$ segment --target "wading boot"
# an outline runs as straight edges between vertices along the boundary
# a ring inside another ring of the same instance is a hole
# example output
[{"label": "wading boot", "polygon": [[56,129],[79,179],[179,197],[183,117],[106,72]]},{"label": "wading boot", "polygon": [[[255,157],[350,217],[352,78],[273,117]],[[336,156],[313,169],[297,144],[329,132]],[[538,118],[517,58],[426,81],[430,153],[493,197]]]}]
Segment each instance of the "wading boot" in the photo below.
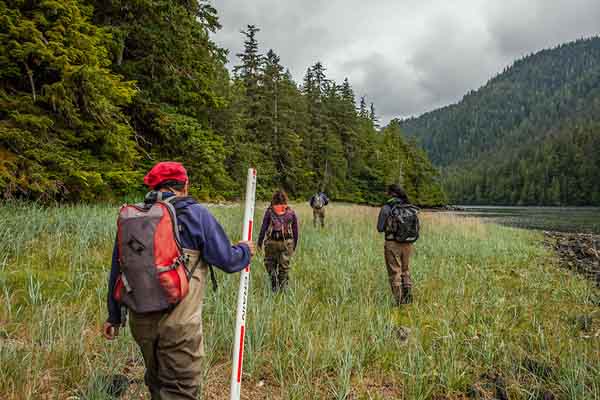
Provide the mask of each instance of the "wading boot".
[{"label": "wading boot", "polygon": [[402,291],[402,295],[400,300],[400,304],[411,304],[413,300],[411,291],[411,287],[404,287]]},{"label": "wading boot", "polygon": [[395,306],[399,306],[404,303],[402,303],[402,290],[401,286],[392,284],[391,288]]},{"label": "wading boot", "polygon": [[288,285],[288,278],[287,274],[280,274],[279,278],[278,276],[279,287],[279,291],[285,291]]},{"label": "wading boot", "polygon": [[270,273],[271,281],[271,285],[272,291],[273,293],[277,293],[279,291],[280,287],[278,277],[276,273],[272,273],[271,275]]}]

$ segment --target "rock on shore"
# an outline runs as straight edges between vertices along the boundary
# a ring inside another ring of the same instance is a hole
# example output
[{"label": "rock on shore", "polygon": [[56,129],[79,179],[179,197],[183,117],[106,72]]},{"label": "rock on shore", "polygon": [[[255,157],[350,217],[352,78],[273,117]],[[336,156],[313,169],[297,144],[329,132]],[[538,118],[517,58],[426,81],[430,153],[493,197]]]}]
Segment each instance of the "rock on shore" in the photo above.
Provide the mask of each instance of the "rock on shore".
[{"label": "rock on shore", "polygon": [[600,289],[600,235],[564,233],[556,232],[545,232],[547,243],[556,250],[562,265],[585,276],[589,279],[593,280]]}]

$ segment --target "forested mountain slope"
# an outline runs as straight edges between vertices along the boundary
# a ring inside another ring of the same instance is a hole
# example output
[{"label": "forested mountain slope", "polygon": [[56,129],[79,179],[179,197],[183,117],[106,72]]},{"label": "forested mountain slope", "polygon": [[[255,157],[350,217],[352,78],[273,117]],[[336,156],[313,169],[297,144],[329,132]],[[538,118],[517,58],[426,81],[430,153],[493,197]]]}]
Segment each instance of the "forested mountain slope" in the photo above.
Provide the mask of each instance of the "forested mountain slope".
[{"label": "forested mountain slope", "polygon": [[400,122],[405,134],[415,136],[428,153],[434,163],[442,167],[445,186],[453,202],[486,204],[600,205],[600,49],[600,38],[596,37],[570,43],[523,58],[491,80],[481,89],[469,93],[458,103]]},{"label": "forested mountain slope", "polygon": [[210,3],[202,0],[106,0],[0,1],[0,198],[16,198],[72,201],[113,199],[144,190],[140,182],[145,171],[158,160],[177,160],[189,167],[193,194],[203,199],[234,198],[240,195],[248,165],[259,168],[258,195],[266,199],[274,188],[284,188],[295,198],[306,197],[321,187],[335,199],[362,202],[381,202],[386,184],[401,181],[415,203],[433,205],[446,201],[436,171],[423,152],[401,136],[397,121],[381,130],[376,127],[376,114],[363,99],[358,110],[350,81],[334,82],[326,77],[326,68],[318,61],[308,68],[302,84],[295,83],[274,50],[261,51],[258,40],[259,29],[249,25],[239,37],[245,44],[243,53],[229,56],[238,61],[233,74],[225,66],[227,55],[209,36],[220,28],[217,12]]}]

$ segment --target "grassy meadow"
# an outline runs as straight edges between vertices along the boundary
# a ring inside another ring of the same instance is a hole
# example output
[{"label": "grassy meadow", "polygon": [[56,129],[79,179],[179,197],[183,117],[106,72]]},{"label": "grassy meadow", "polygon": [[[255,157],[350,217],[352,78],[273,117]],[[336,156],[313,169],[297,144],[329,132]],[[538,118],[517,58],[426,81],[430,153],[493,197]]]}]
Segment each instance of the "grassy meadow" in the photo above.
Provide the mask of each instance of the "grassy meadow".
[{"label": "grassy meadow", "polygon": [[[383,238],[374,231],[377,208],[336,204],[327,208],[327,227],[323,230],[312,228],[310,209],[304,205],[296,206],[301,220],[301,242],[293,260],[290,289],[283,295],[272,295],[260,255],[253,261],[242,394],[247,399],[600,399],[600,296],[590,283],[556,266],[551,252],[543,247],[538,233],[481,223],[479,219],[432,213],[422,215],[423,232],[412,261],[415,303],[401,308],[393,307],[383,259]],[[0,210],[0,400],[33,399],[110,399],[112,375],[124,375],[131,381],[123,399],[148,399],[142,381],[143,367],[141,356],[127,328],[117,340],[109,343],[100,337],[100,327],[105,318],[106,283],[115,231],[116,206],[69,206],[50,208],[31,205],[4,204]],[[208,288],[204,316],[207,354],[203,390],[205,399],[228,399],[233,329],[238,277],[218,273],[220,288],[216,293]],[[241,231],[241,207],[210,208],[235,240]],[[257,207],[256,221],[261,222],[263,207]]]}]

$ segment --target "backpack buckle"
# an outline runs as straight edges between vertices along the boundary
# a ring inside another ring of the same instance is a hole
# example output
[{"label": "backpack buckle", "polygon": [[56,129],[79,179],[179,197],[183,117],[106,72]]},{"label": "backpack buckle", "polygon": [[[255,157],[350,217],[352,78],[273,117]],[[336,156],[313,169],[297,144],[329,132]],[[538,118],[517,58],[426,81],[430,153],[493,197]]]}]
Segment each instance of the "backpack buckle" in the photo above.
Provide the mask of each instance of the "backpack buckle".
[{"label": "backpack buckle", "polygon": [[124,273],[121,273],[121,280],[125,288],[127,293],[131,293],[132,291],[132,289]]},{"label": "backpack buckle", "polygon": [[175,269],[179,267],[179,265],[183,265],[185,268],[185,263],[184,256],[179,256],[173,260],[173,262],[170,266],[160,267],[156,269],[156,272],[160,274],[161,273],[168,272]]}]

